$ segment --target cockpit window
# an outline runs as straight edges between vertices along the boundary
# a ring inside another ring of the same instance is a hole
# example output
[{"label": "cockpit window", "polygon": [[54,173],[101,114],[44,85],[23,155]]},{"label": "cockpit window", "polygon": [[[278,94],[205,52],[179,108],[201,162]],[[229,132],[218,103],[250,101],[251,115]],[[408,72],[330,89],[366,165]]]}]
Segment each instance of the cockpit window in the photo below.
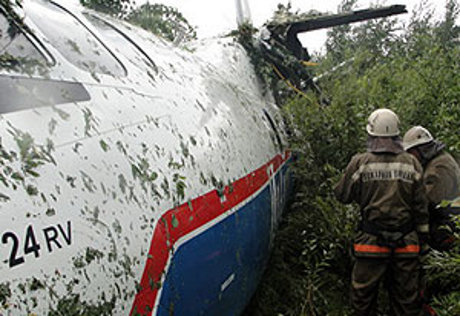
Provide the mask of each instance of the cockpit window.
[{"label": "cockpit window", "polygon": [[23,70],[26,63],[37,65],[38,64],[45,65],[46,60],[40,52],[29,40],[24,34],[19,26],[14,23],[9,21],[0,9],[0,68],[5,68]]},{"label": "cockpit window", "polygon": [[157,69],[155,64],[145,52],[128,36],[119,29],[108,22],[94,15],[90,14],[85,14],[85,16],[92,25],[100,32],[104,39],[111,43],[115,50],[127,57],[127,59],[133,62],[134,64],[146,66],[156,71]]},{"label": "cockpit window", "polygon": [[115,76],[122,76],[126,75],[124,67],[121,64],[101,42],[73,15],[59,6],[50,2],[46,2],[42,0],[28,2],[24,7],[27,16],[33,21],[44,34],[54,47],[70,62],[79,68],[92,73],[105,74]]}]

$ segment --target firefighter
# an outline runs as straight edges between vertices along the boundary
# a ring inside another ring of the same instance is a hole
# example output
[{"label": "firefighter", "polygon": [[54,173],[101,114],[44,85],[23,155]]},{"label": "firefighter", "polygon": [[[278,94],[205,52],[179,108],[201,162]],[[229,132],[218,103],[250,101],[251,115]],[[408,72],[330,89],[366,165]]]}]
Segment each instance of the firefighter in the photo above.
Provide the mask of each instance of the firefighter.
[{"label": "firefighter", "polygon": [[455,224],[451,216],[460,214],[460,209],[457,205],[460,194],[460,167],[453,157],[448,153],[444,151],[445,145],[432,137],[431,133],[425,128],[421,126],[414,126],[405,133],[403,140],[404,149],[416,157],[421,163],[424,169],[423,180],[428,201],[428,208],[430,219],[430,244],[434,249],[442,251],[447,250],[452,246],[454,239]]},{"label": "firefighter", "polygon": [[[451,249],[455,240],[455,232],[458,232],[453,215],[460,215],[460,168],[458,164],[451,155],[444,151],[445,145],[439,141],[434,139],[429,131],[425,128],[421,126],[414,126],[406,132],[403,138],[404,149],[408,152],[416,157],[421,163],[424,169],[423,180],[428,201],[430,233],[429,243],[432,248],[441,251],[446,251]],[[436,286],[428,286],[424,270],[422,269],[420,273],[421,285],[421,296],[423,303],[423,308],[431,315],[437,315],[429,305],[432,295],[437,291]]]},{"label": "firefighter", "polygon": [[426,241],[429,230],[427,208],[422,179],[422,167],[416,158],[404,151],[400,135],[398,115],[388,109],[380,109],[373,112],[368,118],[367,131],[368,135],[367,152],[354,155],[334,190],[337,199],[344,203],[356,202],[359,206],[361,218],[353,247],[355,260],[351,279],[351,301],[356,315],[376,315],[376,309],[379,285],[384,277],[388,278],[384,283],[389,293],[391,315],[402,315],[406,316],[423,314],[419,290],[419,254],[422,242]]}]

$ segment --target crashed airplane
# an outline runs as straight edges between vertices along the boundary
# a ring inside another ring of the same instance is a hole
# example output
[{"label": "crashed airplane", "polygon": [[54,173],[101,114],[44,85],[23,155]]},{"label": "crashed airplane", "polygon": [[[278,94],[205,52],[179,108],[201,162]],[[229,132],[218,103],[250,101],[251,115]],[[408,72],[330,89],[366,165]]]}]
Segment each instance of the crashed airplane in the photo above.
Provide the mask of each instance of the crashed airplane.
[{"label": "crashed airplane", "polygon": [[255,290],[263,272],[279,219],[288,197],[291,180],[286,130],[272,95],[264,92],[245,50],[230,37],[192,43],[186,51],[139,28],[78,6],[68,6],[64,1],[24,0],[21,7],[0,2],[0,67],[0,315],[239,315]]}]

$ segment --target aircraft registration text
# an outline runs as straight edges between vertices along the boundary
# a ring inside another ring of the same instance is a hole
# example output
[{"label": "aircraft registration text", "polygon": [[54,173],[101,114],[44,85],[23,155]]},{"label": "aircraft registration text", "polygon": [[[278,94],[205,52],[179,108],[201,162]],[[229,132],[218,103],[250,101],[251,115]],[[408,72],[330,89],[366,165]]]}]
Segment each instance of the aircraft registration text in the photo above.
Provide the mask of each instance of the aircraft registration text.
[{"label": "aircraft registration text", "polygon": [[[25,262],[26,258],[30,258],[33,253],[33,258],[39,258],[43,252],[50,254],[54,251],[62,248],[66,246],[70,246],[72,242],[71,235],[71,221],[67,221],[65,225],[58,224],[56,225],[51,225],[41,229],[41,235],[39,232],[32,224],[27,227],[21,239],[22,235],[12,231],[3,232],[1,239],[3,247],[10,247],[9,258],[4,261],[8,262],[10,269]],[[43,243],[47,247],[42,248]]]}]

